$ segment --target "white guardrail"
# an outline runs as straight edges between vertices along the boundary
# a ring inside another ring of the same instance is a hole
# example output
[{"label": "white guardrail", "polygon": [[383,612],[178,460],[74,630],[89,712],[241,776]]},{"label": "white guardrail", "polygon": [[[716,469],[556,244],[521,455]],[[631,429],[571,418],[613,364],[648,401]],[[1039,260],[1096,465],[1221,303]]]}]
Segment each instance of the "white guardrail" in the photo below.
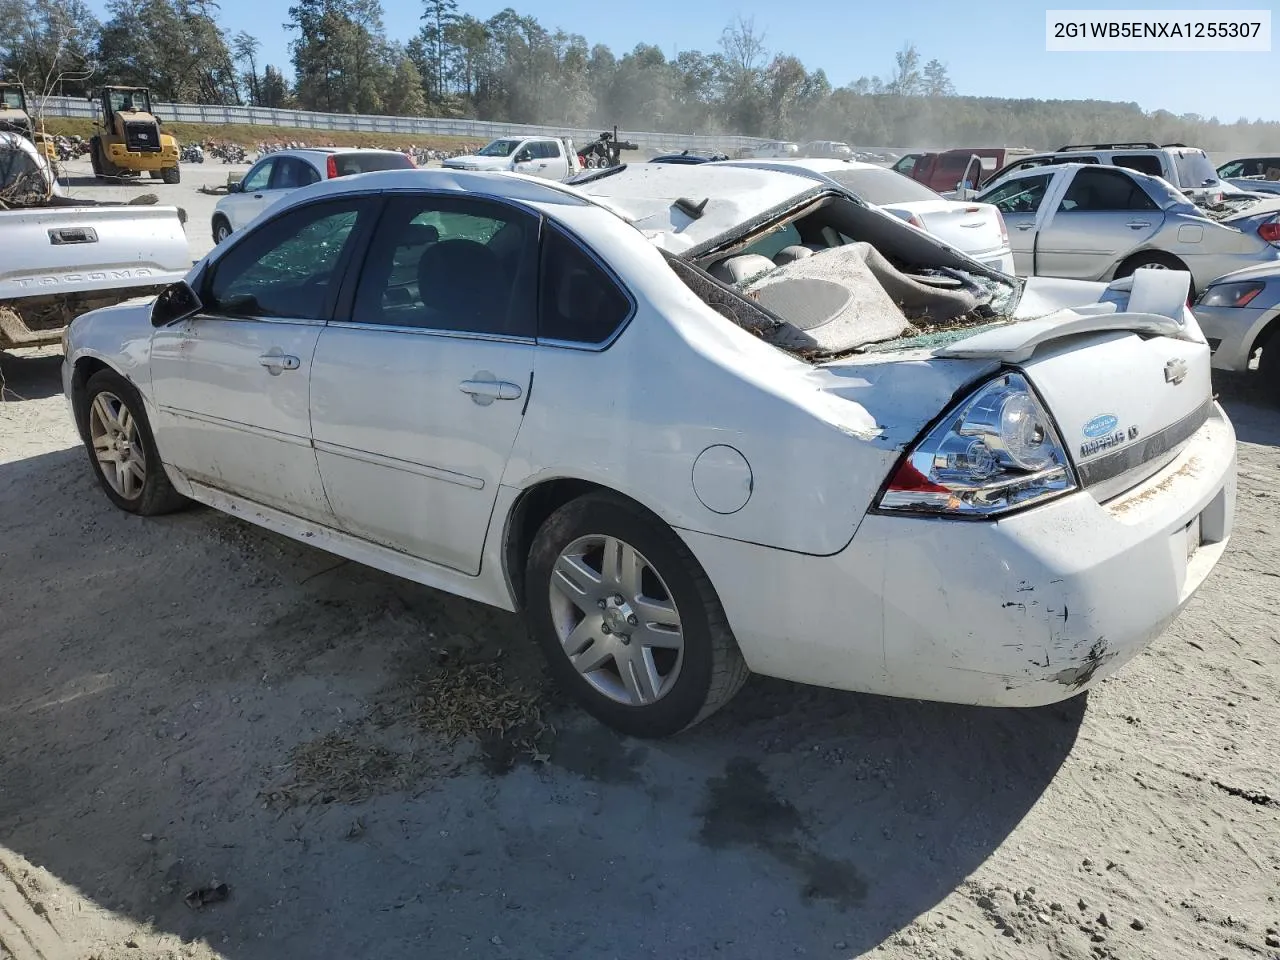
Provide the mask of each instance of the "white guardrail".
[{"label": "white guardrail", "polygon": [[[338,114],[256,107],[180,104],[155,102],[152,109],[162,121],[213,124],[241,124],[258,126],[409,135],[462,137],[484,142],[499,136],[541,135],[572,138],[578,147],[595,139],[602,130],[595,128],[575,128],[461,119]],[[619,129],[619,138],[637,143],[642,148],[657,150],[706,149],[729,153],[764,141],[758,138],[735,135],[717,136],[646,132]],[[95,114],[95,104],[85,99],[50,96],[42,101],[45,116],[92,118]]]}]

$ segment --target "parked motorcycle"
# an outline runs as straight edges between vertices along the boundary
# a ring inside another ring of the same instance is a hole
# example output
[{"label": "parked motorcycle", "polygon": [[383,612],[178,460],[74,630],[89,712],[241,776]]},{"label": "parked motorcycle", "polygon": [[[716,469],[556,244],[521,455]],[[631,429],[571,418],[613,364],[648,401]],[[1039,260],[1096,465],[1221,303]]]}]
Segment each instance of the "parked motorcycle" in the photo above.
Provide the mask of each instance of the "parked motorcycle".
[{"label": "parked motorcycle", "polygon": [[203,147],[198,144],[184,144],[181,150],[181,162],[186,163],[204,163],[204,152]]}]

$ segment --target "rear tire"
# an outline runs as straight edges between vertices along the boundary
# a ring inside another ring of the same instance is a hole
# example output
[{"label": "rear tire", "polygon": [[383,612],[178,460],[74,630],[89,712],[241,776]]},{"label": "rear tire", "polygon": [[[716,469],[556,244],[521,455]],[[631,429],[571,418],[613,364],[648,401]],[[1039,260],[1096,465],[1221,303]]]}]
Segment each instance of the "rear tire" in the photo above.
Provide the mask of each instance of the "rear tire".
[{"label": "rear tire", "polygon": [[101,151],[101,141],[97,138],[93,138],[90,143],[89,153],[93,173],[96,179],[106,179],[106,173],[103,166],[103,159]]},{"label": "rear tire", "polygon": [[[694,725],[726,704],[744,684],[749,673],[709,578],[682,540],[656,516],[613,494],[587,494],[557,509],[535,535],[526,565],[525,604],[530,627],[558,684],[599,721],[625,734],[645,738],[666,737]],[[610,573],[609,555],[617,557],[617,577]]]},{"label": "rear tire", "polygon": [[[1175,256],[1157,251],[1146,251],[1132,256],[1118,267],[1115,274],[1116,279],[1124,278],[1132,275],[1136,270],[1147,268],[1151,269],[1178,270],[1190,272],[1186,264]],[[1194,279],[1191,280],[1189,298],[1194,299],[1196,292]]]},{"label": "rear tire", "polygon": [[167,184],[178,184],[181,179],[180,169],[177,165],[173,167],[165,168],[161,171],[163,182]]},{"label": "rear tire", "polygon": [[174,489],[162,465],[141,397],[131,383],[113,370],[101,370],[90,377],[80,398],[77,413],[85,446],[95,475],[108,498],[120,509],[141,516],[152,516],[172,512],[191,503]]}]

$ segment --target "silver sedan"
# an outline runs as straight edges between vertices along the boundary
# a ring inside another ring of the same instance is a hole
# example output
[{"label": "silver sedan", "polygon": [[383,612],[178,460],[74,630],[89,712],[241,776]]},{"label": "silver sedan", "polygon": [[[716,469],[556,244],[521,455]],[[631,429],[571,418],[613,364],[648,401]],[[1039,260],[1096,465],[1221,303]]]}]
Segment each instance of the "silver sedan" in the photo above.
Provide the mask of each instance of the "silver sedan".
[{"label": "silver sedan", "polygon": [[1248,268],[1219,277],[1207,286],[1192,308],[1212,349],[1212,366],[1218,370],[1247,371],[1255,354],[1260,353],[1257,369],[1275,395],[1280,399],[1280,339],[1276,339],[1275,350],[1267,346],[1280,329],[1280,263]]},{"label": "silver sedan", "polygon": [[1077,164],[1060,164],[1011,174],[976,198],[999,209],[1007,223],[1017,274],[1101,281],[1125,277],[1142,267],[1185,270],[1192,275],[1195,290],[1201,290],[1218,276],[1253,265],[1280,260],[1280,199],[1243,201],[1234,212],[1201,210],[1165,180],[1120,167]]}]

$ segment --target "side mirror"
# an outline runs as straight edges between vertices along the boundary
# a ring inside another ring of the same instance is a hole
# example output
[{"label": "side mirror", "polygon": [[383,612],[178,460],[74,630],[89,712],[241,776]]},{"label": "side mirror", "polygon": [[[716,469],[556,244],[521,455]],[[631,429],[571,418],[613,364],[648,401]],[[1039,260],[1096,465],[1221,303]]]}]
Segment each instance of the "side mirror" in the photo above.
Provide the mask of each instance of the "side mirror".
[{"label": "side mirror", "polygon": [[198,296],[190,285],[184,280],[172,284],[161,292],[153,304],[151,315],[152,327],[164,327],[188,318],[201,310],[202,304]]},{"label": "side mirror", "polygon": [[523,150],[518,153],[514,159],[514,162],[519,163],[528,162],[533,159],[531,152],[528,150]]}]

